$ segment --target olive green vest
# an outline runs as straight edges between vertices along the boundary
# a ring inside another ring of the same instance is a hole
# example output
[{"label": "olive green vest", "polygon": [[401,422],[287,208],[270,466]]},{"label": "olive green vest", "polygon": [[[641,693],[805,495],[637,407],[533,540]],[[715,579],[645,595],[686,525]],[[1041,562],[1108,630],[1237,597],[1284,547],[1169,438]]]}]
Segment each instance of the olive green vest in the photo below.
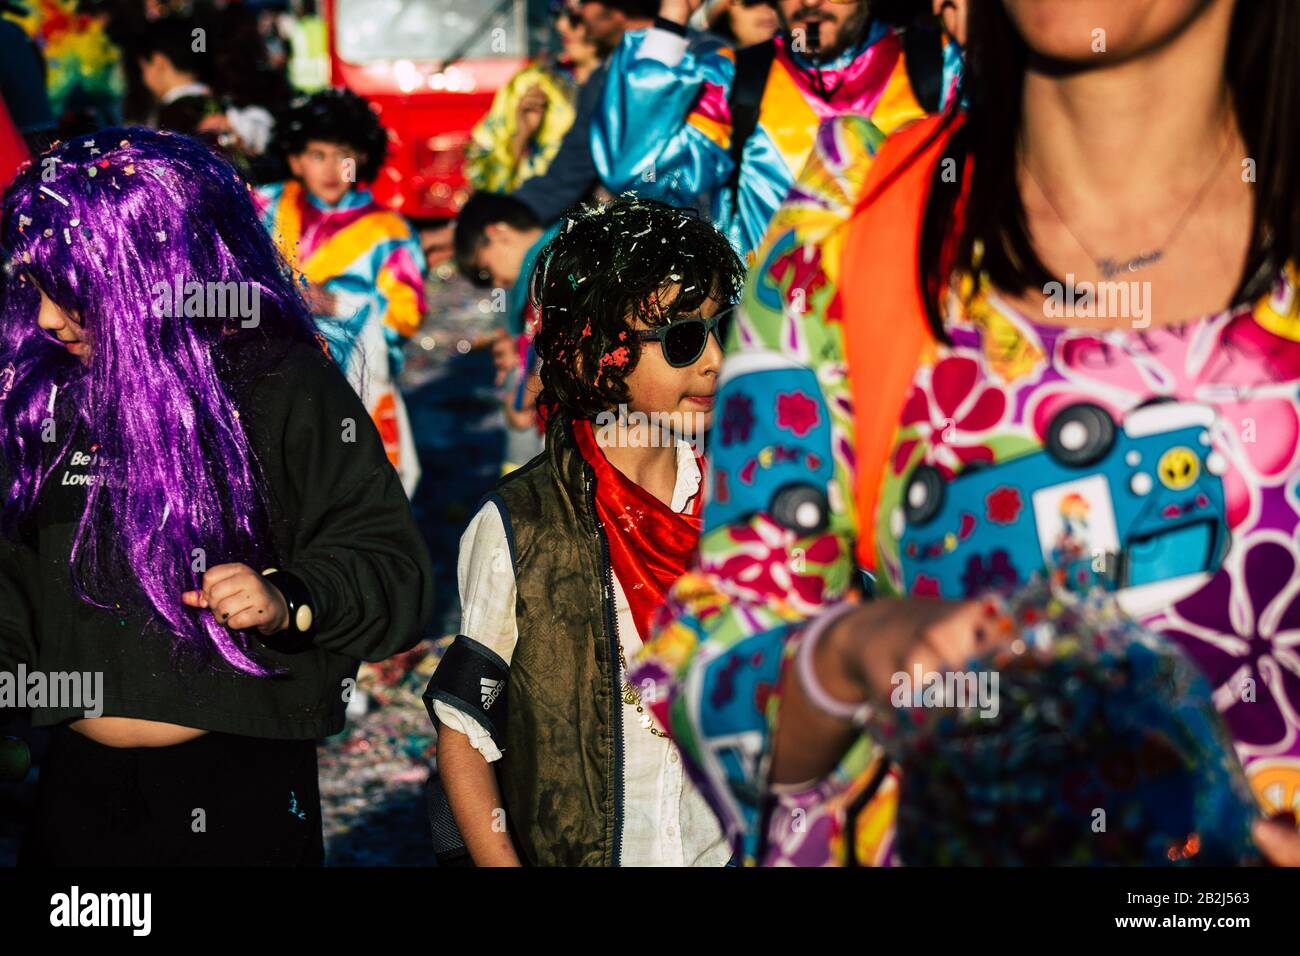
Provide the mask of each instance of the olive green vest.
[{"label": "olive green vest", "polygon": [[518,641],[510,663],[508,723],[498,777],[513,837],[526,862],[534,865],[607,866],[618,865],[621,797],[621,697],[613,681],[618,668],[607,552],[593,508],[594,477],[575,445],[567,422],[555,419],[547,430],[547,451],[501,481],[494,495],[506,526],[517,585]]}]

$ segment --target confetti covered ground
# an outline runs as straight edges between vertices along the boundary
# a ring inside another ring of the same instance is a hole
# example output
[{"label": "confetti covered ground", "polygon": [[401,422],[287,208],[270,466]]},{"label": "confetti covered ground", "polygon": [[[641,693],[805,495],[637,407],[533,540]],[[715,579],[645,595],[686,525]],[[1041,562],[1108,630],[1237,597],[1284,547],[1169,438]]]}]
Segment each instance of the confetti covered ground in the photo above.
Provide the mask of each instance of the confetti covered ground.
[{"label": "confetti covered ground", "polygon": [[426,641],[413,651],[378,666],[365,666],[359,677],[359,695],[368,701],[371,711],[351,719],[345,732],[320,744],[319,757],[327,864],[332,866],[369,865],[400,866],[433,865],[425,807],[425,785],[434,750],[431,726],[420,697],[446,641]]},{"label": "confetti covered ground", "polygon": [[424,473],[412,505],[431,551],[435,570],[437,601],[432,636],[410,653],[376,666],[364,665],[357,682],[371,709],[361,716],[350,716],[346,731],[321,743],[319,754],[327,866],[434,865],[425,804],[425,786],[434,754],[432,728],[420,697],[443,649],[459,627],[459,609],[455,570],[458,540],[476,505],[498,476],[504,448],[504,424],[492,389],[493,369],[488,354],[472,346],[491,330],[493,315],[479,310],[482,293],[460,280],[429,283],[429,319],[409,344],[402,382]]}]

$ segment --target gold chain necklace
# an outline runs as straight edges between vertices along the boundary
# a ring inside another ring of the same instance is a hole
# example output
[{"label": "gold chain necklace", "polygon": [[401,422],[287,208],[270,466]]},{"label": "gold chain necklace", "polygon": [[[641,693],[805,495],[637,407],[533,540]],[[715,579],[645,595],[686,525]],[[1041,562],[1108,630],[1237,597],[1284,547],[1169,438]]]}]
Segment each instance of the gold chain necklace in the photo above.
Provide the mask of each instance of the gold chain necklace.
[{"label": "gold chain necklace", "polygon": [[1050,194],[1029,165],[1022,156],[1021,164],[1060,223],[1095,265],[1103,277],[1108,280],[1124,272],[1132,273],[1162,260],[1165,256],[1165,250],[1180,234],[1184,226],[1209,192],[1217,177],[1221,172],[1223,162],[1229,154],[1234,139],[1230,136],[1209,174],[1160,244],[1150,250],[1143,250],[1130,258],[1118,260],[1108,257],[1098,257],[1074,230],[1058,207]]},{"label": "gold chain necklace", "polygon": [[[668,735],[655,727],[651,716],[645,712],[639,694],[630,681],[625,678],[623,685],[623,702],[636,708],[641,726],[657,737],[668,739]],[[619,650],[622,673],[626,675],[628,668],[623,647],[619,640]]]}]

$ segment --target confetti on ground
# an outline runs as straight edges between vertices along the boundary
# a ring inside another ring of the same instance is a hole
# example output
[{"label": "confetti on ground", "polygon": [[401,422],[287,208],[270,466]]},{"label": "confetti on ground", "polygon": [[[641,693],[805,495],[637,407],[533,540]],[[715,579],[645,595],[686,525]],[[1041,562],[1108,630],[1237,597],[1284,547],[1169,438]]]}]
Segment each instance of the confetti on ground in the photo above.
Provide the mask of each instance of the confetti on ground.
[{"label": "confetti on ground", "polygon": [[320,743],[318,754],[327,866],[408,866],[435,865],[425,804],[425,787],[435,754],[432,726],[420,696],[450,637],[437,641],[426,641],[412,651],[377,665],[364,664],[358,676],[358,694],[369,702],[370,712],[349,719],[346,731]]}]

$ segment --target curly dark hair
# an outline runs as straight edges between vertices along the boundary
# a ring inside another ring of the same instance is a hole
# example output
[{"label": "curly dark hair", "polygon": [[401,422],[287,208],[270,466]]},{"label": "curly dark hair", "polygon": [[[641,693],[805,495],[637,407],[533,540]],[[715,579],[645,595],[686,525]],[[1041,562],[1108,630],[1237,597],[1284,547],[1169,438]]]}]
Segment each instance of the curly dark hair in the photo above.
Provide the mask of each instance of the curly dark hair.
[{"label": "curly dark hair", "polygon": [[695,212],[628,195],[569,215],[554,238],[542,250],[529,282],[530,298],[537,304],[540,318],[535,345],[541,364],[542,391],[538,402],[574,419],[590,419],[629,401],[625,380],[636,366],[641,352],[634,333],[638,320],[650,328],[665,325],[678,316],[696,313],[709,298],[725,308],[736,302],[744,284],[745,268],[727,238]]},{"label": "curly dark hair", "polygon": [[286,158],[301,154],[311,140],[348,146],[358,154],[357,180],[369,183],[375,179],[386,157],[388,145],[387,133],[370,105],[365,99],[349,90],[332,88],[293,99],[275,120],[275,147]]}]

